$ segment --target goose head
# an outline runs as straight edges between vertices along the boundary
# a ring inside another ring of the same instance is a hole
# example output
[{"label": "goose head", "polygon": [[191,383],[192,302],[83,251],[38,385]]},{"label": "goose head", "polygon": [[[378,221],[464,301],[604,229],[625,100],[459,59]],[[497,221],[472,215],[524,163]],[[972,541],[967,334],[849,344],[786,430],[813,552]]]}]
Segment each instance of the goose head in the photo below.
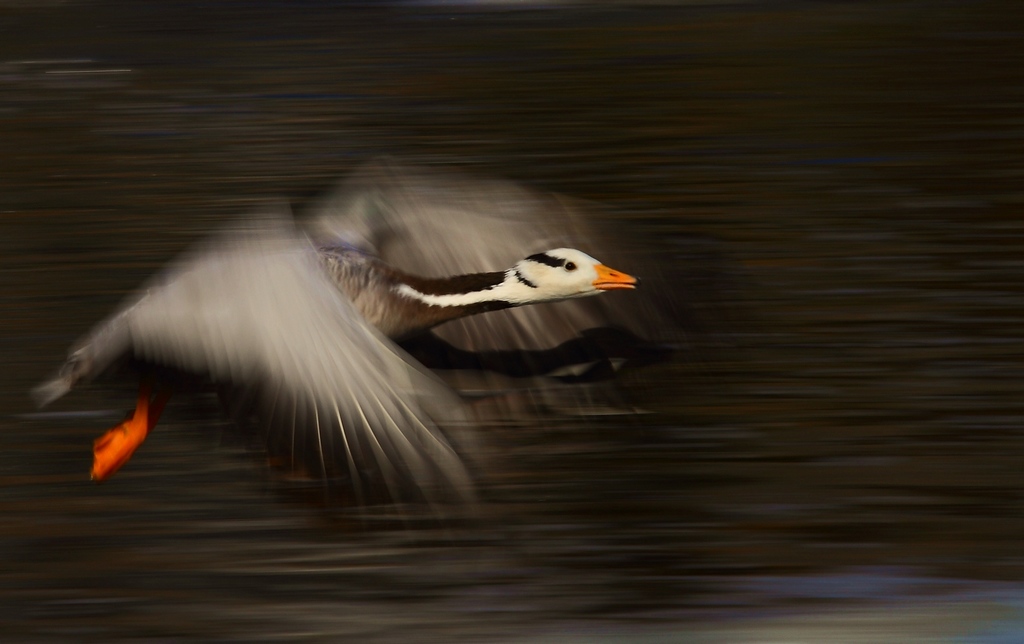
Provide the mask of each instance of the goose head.
[{"label": "goose head", "polygon": [[604,265],[594,258],[577,249],[557,248],[534,254],[520,261],[506,273],[506,280],[514,297],[509,300],[519,303],[546,302],[590,296],[609,290],[634,289],[639,283],[638,279]]},{"label": "goose head", "polygon": [[443,311],[433,310],[416,329],[435,325],[441,321],[478,313],[525,305],[591,296],[608,290],[633,289],[639,283],[638,279],[603,265],[598,260],[576,249],[558,248],[530,255],[503,272],[481,273],[434,279],[402,275],[394,290],[400,295]]}]

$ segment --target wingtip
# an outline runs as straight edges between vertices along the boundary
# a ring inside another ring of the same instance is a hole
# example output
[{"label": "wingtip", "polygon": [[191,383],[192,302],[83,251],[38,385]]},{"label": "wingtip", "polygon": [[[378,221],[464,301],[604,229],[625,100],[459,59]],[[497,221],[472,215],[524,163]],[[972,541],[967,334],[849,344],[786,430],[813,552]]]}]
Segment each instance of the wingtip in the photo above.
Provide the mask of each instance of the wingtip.
[{"label": "wingtip", "polygon": [[43,408],[65,395],[71,388],[70,382],[65,377],[58,377],[39,385],[31,390],[31,397],[38,408]]}]

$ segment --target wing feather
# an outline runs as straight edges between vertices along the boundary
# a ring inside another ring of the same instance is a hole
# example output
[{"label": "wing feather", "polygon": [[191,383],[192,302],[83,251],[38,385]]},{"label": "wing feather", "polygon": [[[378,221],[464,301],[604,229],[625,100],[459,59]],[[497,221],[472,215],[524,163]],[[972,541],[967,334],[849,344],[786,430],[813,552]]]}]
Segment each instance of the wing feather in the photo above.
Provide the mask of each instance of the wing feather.
[{"label": "wing feather", "polygon": [[281,222],[269,226],[266,221],[242,233],[222,236],[165,272],[127,312],[118,317],[127,326],[132,354],[140,360],[170,366],[207,377],[241,400],[242,414],[257,416],[268,433],[268,446],[272,452],[285,452],[294,463],[324,476],[347,475],[362,496],[361,483],[382,480],[391,491],[412,491],[430,500],[455,491],[459,497],[471,496],[471,484],[466,469],[437,426],[437,419],[456,420],[458,405],[452,393],[439,381],[411,363],[407,355],[369,325],[319,268],[313,247]]}]

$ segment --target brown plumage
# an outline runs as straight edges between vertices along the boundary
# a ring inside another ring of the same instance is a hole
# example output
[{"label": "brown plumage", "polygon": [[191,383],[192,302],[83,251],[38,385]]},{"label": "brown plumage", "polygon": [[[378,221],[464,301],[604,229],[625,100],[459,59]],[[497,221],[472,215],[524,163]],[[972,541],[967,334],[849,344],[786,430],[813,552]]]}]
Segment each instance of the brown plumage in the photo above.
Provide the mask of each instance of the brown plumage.
[{"label": "brown plumage", "polygon": [[401,339],[413,336],[445,322],[467,316],[512,307],[510,303],[498,300],[487,301],[463,307],[450,307],[432,306],[417,300],[402,296],[395,292],[395,286],[405,284],[426,295],[444,295],[485,291],[502,283],[506,276],[503,272],[478,273],[437,278],[420,277],[400,271],[377,258],[354,249],[339,247],[324,247],[319,250],[319,260],[338,287],[345,292],[370,324],[392,339]]}]

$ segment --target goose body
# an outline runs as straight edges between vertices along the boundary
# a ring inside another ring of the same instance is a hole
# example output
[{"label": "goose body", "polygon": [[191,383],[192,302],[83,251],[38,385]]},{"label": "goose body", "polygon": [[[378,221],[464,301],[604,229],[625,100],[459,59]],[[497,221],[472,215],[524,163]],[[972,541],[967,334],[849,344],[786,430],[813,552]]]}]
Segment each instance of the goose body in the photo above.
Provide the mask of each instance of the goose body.
[{"label": "goose body", "polygon": [[[294,467],[327,477],[347,476],[358,498],[373,496],[366,488],[381,487],[387,499],[405,498],[410,488],[419,499],[454,490],[459,497],[470,496],[472,486],[464,465],[438,426],[466,422],[454,392],[394,343],[464,320],[501,315],[529,304],[585,300],[606,290],[632,289],[638,280],[608,268],[580,250],[560,246],[527,254],[495,271],[493,257],[478,256],[478,271],[453,270],[443,261],[431,270],[416,271],[416,262],[398,266],[367,236],[311,236],[295,228],[288,217],[256,217],[242,228],[219,235],[160,274],[123,307],[75,344],[59,374],[33,391],[39,404],[48,404],[71,389],[131,361],[158,375],[144,378],[135,415],[97,441],[94,478],[105,479],[125,462],[155,423],[169,393],[158,380],[164,368],[213,383],[239,418],[254,419],[263,431],[269,452]],[[444,219],[434,219],[434,226],[447,227]]]}]

